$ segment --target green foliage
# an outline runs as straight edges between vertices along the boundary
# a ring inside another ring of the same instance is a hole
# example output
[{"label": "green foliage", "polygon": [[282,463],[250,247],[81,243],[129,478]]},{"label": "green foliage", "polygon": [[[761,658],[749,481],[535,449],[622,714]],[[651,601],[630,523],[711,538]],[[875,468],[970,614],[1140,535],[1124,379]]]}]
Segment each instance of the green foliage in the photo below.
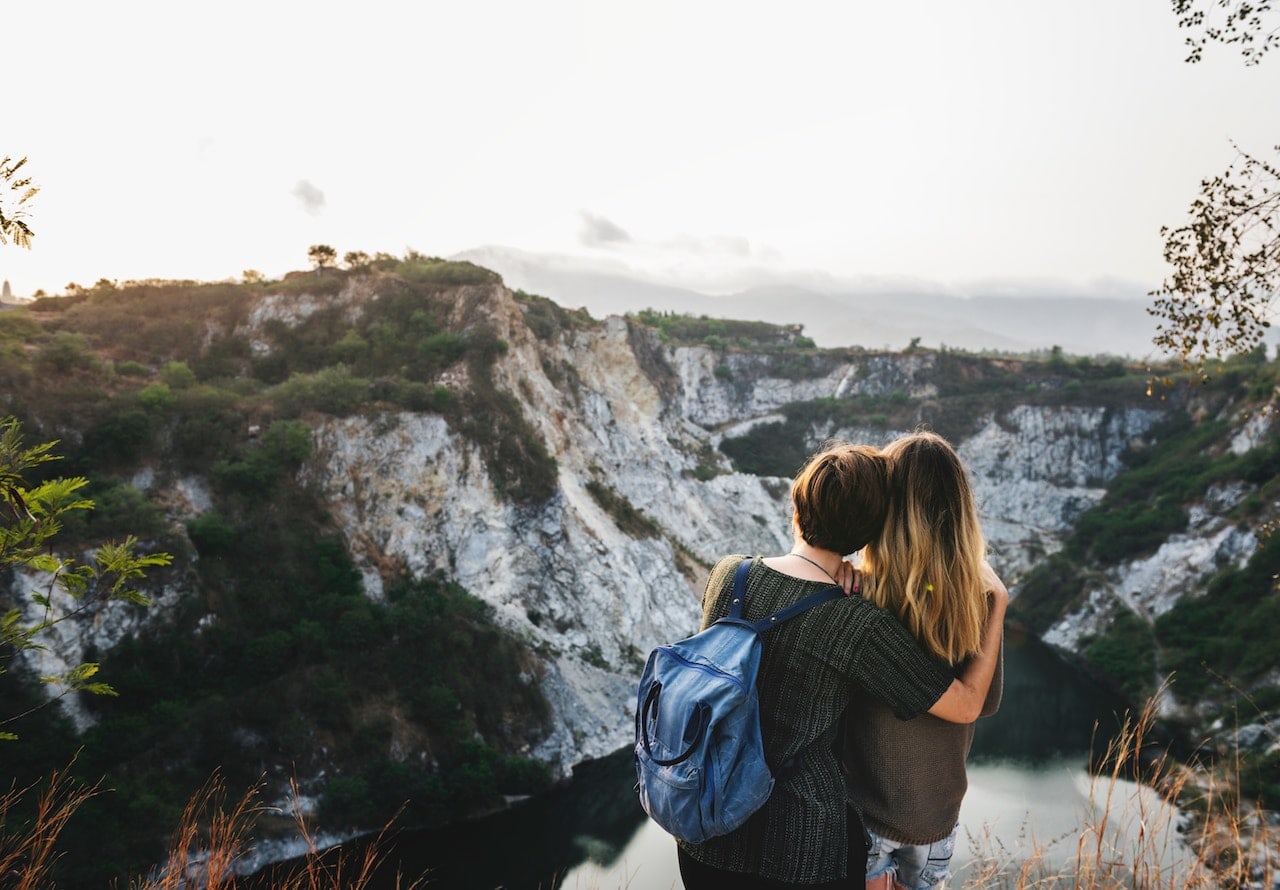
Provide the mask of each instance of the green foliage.
[{"label": "green foliage", "polygon": [[1127,608],[1120,606],[1104,634],[1091,640],[1084,641],[1086,656],[1091,665],[1098,669],[1133,703],[1143,703],[1156,687],[1156,650],[1151,626]]},{"label": "green foliage", "polygon": [[[208,337],[210,330],[232,331],[245,322],[249,291],[241,285],[146,281],[128,282],[110,294],[90,294],[82,298],[39,301],[44,311],[58,311],[59,316],[53,324],[62,331],[79,334],[90,347],[102,346],[111,350],[114,357],[157,367],[168,361],[186,362],[193,370],[212,344]],[[223,342],[224,338],[215,338],[212,342]]]},{"label": "green foliage", "polygon": [[813,341],[802,335],[803,326],[799,325],[780,326],[769,323],[722,319],[645,309],[628,316],[631,320],[657,330],[662,341],[677,344],[702,344],[721,349],[731,342],[745,348],[788,349],[813,349]]},{"label": "green foliage", "polygon": [[36,352],[36,360],[60,373],[66,373],[76,369],[93,369],[96,364],[96,358],[88,351],[86,339],[83,335],[62,330]]},{"label": "green foliage", "polygon": [[274,401],[280,413],[288,417],[297,417],[310,410],[319,411],[336,416],[346,416],[356,412],[368,398],[370,384],[368,380],[353,376],[350,369],[343,365],[335,365],[310,374],[294,374],[287,381],[268,391],[267,397]]},{"label": "green foliage", "polygon": [[1017,597],[1011,601],[1010,608],[1015,615],[1038,633],[1043,633],[1063,614],[1078,603],[1085,590],[1087,580],[1080,563],[1063,552],[1043,558],[1019,583]]},{"label": "green foliage", "polygon": [[192,542],[202,557],[214,557],[223,556],[233,552],[237,531],[234,525],[216,513],[204,513],[187,522],[187,532]]},{"label": "green foliage", "polygon": [[1280,751],[1273,750],[1264,753],[1256,752],[1241,752],[1238,764],[1238,793],[1241,800],[1256,802],[1263,807],[1273,810],[1280,801]]},{"label": "green foliage", "polygon": [[631,537],[641,539],[661,537],[661,529],[655,522],[641,512],[624,496],[605,484],[593,479],[586,483],[586,488],[598,505],[610,515],[619,529]]},{"label": "green foliage", "polygon": [[1073,528],[1072,541],[1073,548],[1080,548],[1091,557],[1103,563],[1113,564],[1125,559],[1153,551],[1172,534],[1185,530],[1189,518],[1180,503],[1170,496],[1164,496],[1152,501],[1129,504],[1106,504],[1093,509],[1081,516]]},{"label": "green foliage", "polygon": [[169,446],[170,454],[179,466],[192,471],[206,471],[217,461],[239,453],[246,431],[246,425],[236,394],[203,385],[175,393],[170,418]]},{"label": "green foliage", "polygon": [[318,271],[322,271],[336,262],[337,255],[337,251],[329,245],[321,244],[310,245],[308,252],[308,257],[315,266]]},{"label": "green foliage", "polygon": [[1244,569],[1229,568],[1215,576],[1203,597],[1184,597],[1156,620],[1157,637],[1165,648],[1164,661],[1167,668],[1176,671],[1179,695],[1194,699],[1210,691],[1221,693],[1233,686],[1242,689],[1280,665],[1280,637],[1274,632],[1280,620],[1280,592],[1275,583],[1280,574],[1280,534],[1267,533]]},{"label": "green foliage", "polygon": [[164,364],[160,371],[160,377],[164,384],[174,390],[180,390],[187,389],[195,385],[197,381],[196,375],[184,361],[169,361]]},{"label": "green foliage", "polygon": [[[87,609],[92,604],[119,601],[147,605],[149,599],[135,586],[148,569],[170,564],[171,558],[167,553],[139,554],[137,539],[131,536],[119,542],[99,543],[86,563],[53,553],[50,543],[72,516],[94,507],[81,493],[87,482],[81,478],[55,478],[30,487],[27,478],[55,458],[52,442],[27,447],[23,442],[20,424],[13,418],[0,419],[0,487],[9,520],[0,527],[0,567],[19,567],[39,578],[40,586],[27,595],[36,608],[31,614],[14,605],[0,616],[0,676],[7,673],[16,654],[41,649],[52,629]],[[60,696],[72,691],[103,695],[114,695],[113,688],[96,678],[100,665],[84,661],[59,674],[41,677],[41,682],[54,687]],[[25,713],[0,713],[0,727],[10,726]],[[0,731],[0,740],[13,740],[18,737],[7,728]]]},{"label": "green foliage", "polygon": [[432,285],[438,287],[453,287],[469,285],[500,284],[502,278],[492,271],[466,261],[452,261],[411,253],[395,270],[396,274],[410,283]]},{"label": "green foliage", "polygon": [[167,383],[157,382],[149,385],[138,391],[137,398],[147,412],[154,414],[162,414],[168,411],[174,405],[174,399],[172,391]]},{"label": "green foliage", "polygon": [[22,344],[36,341],[42,333],[42,327],[31,315],[30,311],[24,308],[15,308],[0,312],[0,343],[13,342]]},{"label": "green foliage", "polygon": [[63,546],[70,544],[90,544],[115,535],[121,529],[130,529],[136,538],[156,540],[165,537],[170,530],[162,512],[156,504],[134,486],[117,479],[108,477],[91,480],[84,491],[92,496],[93,510],[69,512],[64,517],[61,542]]},{"label": "green foliage", "polygon": [[[133,464],[150,450],[153,436],[153,422],[147,411],[133,406],[126,400],[108,403],[104,416],[85,432],[83,450],[78,458],[103,468],[110,468]],[[148,392],[148,398],[154,399],[154,392]]]},{"label": "green foliage", "polygon": [[480,342],[470,361],[472,391],[464,411],[452,411],[450,417],[460,431],[478,446],[497,489],[522,506],[545,502],[556,490],[558,470],[556,462],[538,432],[525,418],[520,402],[508,392],[499,389],[493,384],[491,368],[495,354],[505,350],[505,343],[489,338]]},{"label": "green foliage", "polygon": [[348,273],[331,268],[308,273],[298,271],[287,273],[282,279],[265,285],[265,292],[274,295],[299,296],[334,296],[340,293],[345,286]]},{"label": "green foliage", "polygon": [[570,310],[563,308],[548,298],[529,294],[521,290],[515,290],[513,295],[520,304],[526,323],[537,338],[545,341],[554,339],[560,332],[588,325],[594,322],[586,309]]},{"label": "green foliage", "polygon": [[298,470],[311,452],[311,434],[309,426],[297,421],[275,421],[262,435],[256,445],[234,458],[216,461],[212,468],[212,476],[219,485],[249,499],[271,498],[281,480]]},{"label": "green foliage", "polygon": [[806,432],[800,424],[794,422],[756,424],[743,436],[723,439],[719,448],[733,462],[735,469],[739,472],[762,476],[793,476],[804,463],[810,452],[806,442]]}]

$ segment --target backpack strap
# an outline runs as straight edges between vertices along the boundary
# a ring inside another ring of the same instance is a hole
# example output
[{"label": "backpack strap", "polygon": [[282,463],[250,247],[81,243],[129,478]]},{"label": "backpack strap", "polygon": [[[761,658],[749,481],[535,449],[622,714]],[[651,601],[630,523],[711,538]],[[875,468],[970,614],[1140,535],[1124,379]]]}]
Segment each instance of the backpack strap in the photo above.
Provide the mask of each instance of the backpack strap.
[{"label": "backpack strap", "polygon": [[745,585],[751,567],[754,562],[754,558],[745,558],[739,563],[734,578],[730,607],[727,617],[733,623],[743,623],[742,612],[745,601]]},{"label": "backpack strap", "polygon": [[746,580],[755,558],[748,558],[740,562],[735,573],[729,614],[717,622],[736,624],[750,628],[759,634],[796,616],[814,606],[845,597],[844,591],[839,586],[832,586],[813,593],[757,621],[750,621],[741,617],[745,602]]}]

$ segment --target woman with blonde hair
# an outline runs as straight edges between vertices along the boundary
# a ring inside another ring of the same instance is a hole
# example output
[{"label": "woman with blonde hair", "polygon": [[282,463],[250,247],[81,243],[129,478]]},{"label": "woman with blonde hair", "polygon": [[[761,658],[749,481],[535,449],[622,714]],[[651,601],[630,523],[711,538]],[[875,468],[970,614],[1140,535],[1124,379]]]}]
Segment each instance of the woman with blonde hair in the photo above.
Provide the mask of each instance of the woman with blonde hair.
[{"label": "woman with blonde hair", "polygon": [[[890,463],[890,508],[880,536],[864,549],[860,577],[863,597],[895,615],[928,654],[958,676],[974,658],[984,654],[984,633],[992,607],[989,591],[1004,589],[984,558],[986,547],[968,474],[949,442],[934,433],[918,432],[894,441],[883,450]],[[974,724],[947,723],[928,714],[904,722],[871,696],[862,695],[848,708],[842,729],[842,762],[846,772],[851,806],[861,814],[868,836],[866,887],[940,888],[946,881],[957,834],[960,805],[967,787],[965,763],[973,739]],[[996,671],[980,714],[984,717],[997,711],[1002,693],[1002,657],[998,657]]]}]

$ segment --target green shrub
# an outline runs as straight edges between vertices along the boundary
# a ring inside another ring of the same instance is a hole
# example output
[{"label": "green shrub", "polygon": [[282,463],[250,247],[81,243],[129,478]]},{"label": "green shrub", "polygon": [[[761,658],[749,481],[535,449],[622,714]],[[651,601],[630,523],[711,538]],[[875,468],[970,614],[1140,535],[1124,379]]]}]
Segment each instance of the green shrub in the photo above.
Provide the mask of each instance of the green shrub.
[{"label": "green shrub", "polygon": [[40,323],[33,318],[27,309],[9,309],[0,312],[0,341],[11,340],[20,343],[28,343],[36,341],[43,332]]},{"label": "green shrub", "polygon": [[466,353],[468,345],[467,339],[461,335],[449,332],[440,332],[432,335],[418,345],[417,350],[419,357],[431,367],[442,369],[454,364]]},{"label": "green shrub", "polygon": [[92,499],[95,509],[88,511],[76,511],[65,516],[61,539],[66,543],[93,543],[122,538],[124,530],[142,540],[154,540],[167,535],[170,529],[162,511],[156,504],[134,486],[115,478],[94,478],[82,493]]},{"label": "green shrub", "polygon": [[150,384],[138,391],[137,399],[150,414],[162,414],[168,411],[174,404],[174,399],[172,391],[167,383],[160,382]]},{"label": "green shrub", "polygon": [[311,431],[305,424],[295,421],[275,421],[262,435],[256,446],[233,458],[216,461],[211,469],[211,475],[218,486],[251,499],[266,499],[273,494],[282,478],[295,472],[311,453]]},{"label": "green shrub", "polygon": [[1275,580],[1280,574],[1280,535],[1266,536],[1243,569],[1229,568],[1214,576],[1202,597],[1184,597],[1155,621],[1156,634],[1164,649],[1164,662],[1169,669],[1176,671],[1178,694],[1194,700],[1210,689],[1221,691],[1223,686],[1245,688],[1280,664],[1280,637],[1274,630],[1280,623],[1280,593]]},{"label": "green shrub", "polygon": [[1188,520],[1187,512],[1171,498],[1165,497],[1151,503],[1116,505],[1103,504],[1088,511],[1079,518],[1073,529],[1071,543],[1074,552],[1088,554],[1102,563],[1113,564],[1125,559],[1151,552],[1167,540],[1169,536],[1185,530]]},{"label": "green shrub", "polygon": [[411,283],[451,287],[456,286],[501,283],[501,277],[492,271],[465,261],[453,261],[413,254],[399,265],[394,272]]},{"label": "green shrub", "polygon": [[126,401],[117,401],[107,406],[110,412],[85,432],[83,448],[74,460],[88,462],[93,466],[101,468],[113,468],[132,465],[151,450],[153,435],[152,419],[145,410],[132,406]]},{"label": "green shrub", "polygon": [[67,331],[59,331],[53,338],[38,349],[36,355],[36,360],[40,363],[47,365],[57,372],[66,373],[75,369],[94,369],[98,364],[96,356],[90,351],[85,337],[80,334]]},{"label": "green shrub", "polygon": [[734,438],[726,438],[721,441],[720,450],[733,462],[735,469],[739,472],[763,476],[793,476],[805,462],[809,455],[803,428],[798,424],[789,421],[760,424],[754,426],[744,435]]},{"label": "green shrub", "polygon": [[1155,688],[1156,651],[1151,626],[1122,605],[1117,611],[1104,634],[1091,640],[1085,641],[1085,655],[1089,662],[1097,668],[1134,703],[1139,704],[1145,701]]},{"label": "green shrub", "polygon": [[647,539],[661,537],[661,531],[658,525],[634,506],[627,498],[605,484],[593,479],[587,482],[585,487],[597,504],[613,518],[619,530],[634,538]]},{"label": "green shrub", "polygon": [[567,310],[545,297],[530,294],[517,289],[513,295],[522,308],[526,323],[537,339],[546,341],[552,339],[561,332],[590,324],[594,321],[585,309]]},{"label": "green shrub", "polygon": [[487,469],[498,491],[520,504],[544,503],[555,491],[558,483],[556,462],[537,431],[524,417],[521,405],[511,394],[497,389],[488,378],[488,368],[473,361],[472,393],[466,403],[458,405],[461,416],[451,418],[461,432],[479,448]]},{"label": "green shrub", "polygon": [[217,459],[231,459],[241,448],[246,432],[246,423],[236,396],[230,392],[203,385],[175,393],[172,411],[173,425],[170,432],[170,449],[179,466],[187,469],[200,471],[207,470]]},{"label": "green shrub", "polygon": [[294,374],[286,381],[268,392],[267,396],[278,405],[281,414],[290,417],[296,417],[308,411],[319,411],[335,416],[347,416],[357,411],[368,396],[370,384],[367,380],[353,376],[349,368],[343,365],[337,365],[309,374]]},{"label": "green shrub", "polygon": [[188,389],[196,384],[197,380],[196,375],[184,361],[169,361],[164,364],[160,371],[161,380],[170,388],[176,390]]},{"label": "green shrub", "polygon": [[189,537],[199,553],[203,557],[221,556],[232,552],[237,533],[235,526],[216,513],[203,513],[189,521],[186,526]]},{"label": "green shrub", "polygon": [[1010,610],[1038,633],[1043,633],[1063,614],[1078,603],[1086,588],[1087,580],[1081,569],[1081,562],[1063,553],[1058,553],[1047,557],[1034,566],[1019,584],[1017,596],[1010,602]]}]

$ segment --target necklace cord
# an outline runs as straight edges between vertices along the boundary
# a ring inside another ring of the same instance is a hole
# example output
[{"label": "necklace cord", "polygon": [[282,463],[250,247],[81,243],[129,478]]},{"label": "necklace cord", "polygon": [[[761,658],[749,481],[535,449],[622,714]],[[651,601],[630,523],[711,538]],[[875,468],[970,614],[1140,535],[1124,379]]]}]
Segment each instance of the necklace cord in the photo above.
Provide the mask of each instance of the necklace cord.
[{"label": "necklace cord", "polygon": [[825,574],[834,583],[838,584],[834,576],[818,562],[804,555],[794,551],[790,551],[788,555],[797,557],[813,565]]}]

